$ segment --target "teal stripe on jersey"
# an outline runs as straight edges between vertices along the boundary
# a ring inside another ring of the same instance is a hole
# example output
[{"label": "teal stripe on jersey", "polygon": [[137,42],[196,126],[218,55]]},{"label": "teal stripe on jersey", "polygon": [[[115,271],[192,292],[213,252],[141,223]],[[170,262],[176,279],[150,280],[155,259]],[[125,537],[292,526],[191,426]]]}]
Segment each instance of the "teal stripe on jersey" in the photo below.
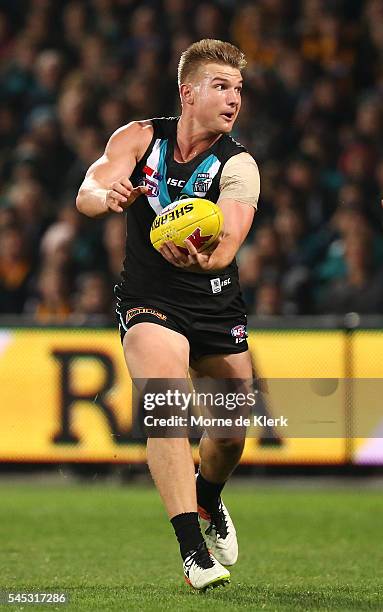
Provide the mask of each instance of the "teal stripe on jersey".
[{"label": "teal stripe on jersey", "polygon": [[[195,197],[194,185],[197,179],[197,175],[201,173],[208,173],[210,174],[210,186],[212,180],[217,173],[221,164],[218,159],[213,153],[200,163],[187,182],[182,190],[182,194],[186,194],[190,197]],[[213,165],[215,166],[213,171],[209,172]]]},{"label": "teal stripe on jersey", "polygon": [[166,160],[166,156],[167,150],[168,140],[163,140],[160,145],[159,157],[158,166],[158,172],[162,177],[159,183],[159,200],[163,209],[171,203],[170,195],[169,194],[166,179],[167,171]]}]

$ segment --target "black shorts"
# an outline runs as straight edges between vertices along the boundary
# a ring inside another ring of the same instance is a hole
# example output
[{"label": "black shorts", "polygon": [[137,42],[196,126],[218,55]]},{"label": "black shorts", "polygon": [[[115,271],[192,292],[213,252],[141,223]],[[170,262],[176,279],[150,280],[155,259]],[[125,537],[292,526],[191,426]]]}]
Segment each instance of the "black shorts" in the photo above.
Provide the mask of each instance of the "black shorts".
[{"label": "black shorts", "polygon": [[148,322],[157,324],[177,332],[186,337],[190,345],[190,362],[196,361],[206,355],[233,354],[245,352],[248,348],[246,327],[247,319],[241,295],[239,292],[229,304],[225,303],[226,308],[222,309],[222,303],[218,299],[213,309],[210,301],[208,308],[204,309],[200,303],[198,307],[186,307],[182,304],[176,305],[158,301],[131,299],[117,297],[117,305],[116,310],[122,342],[127,330],[137,323]]}]

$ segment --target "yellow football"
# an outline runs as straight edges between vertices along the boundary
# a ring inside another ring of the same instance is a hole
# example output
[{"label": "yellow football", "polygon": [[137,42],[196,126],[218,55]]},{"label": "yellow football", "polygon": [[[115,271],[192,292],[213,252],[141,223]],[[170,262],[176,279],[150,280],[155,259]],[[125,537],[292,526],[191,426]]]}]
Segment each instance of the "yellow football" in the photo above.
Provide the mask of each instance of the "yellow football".
[{"label": "yellow football", "polygon": [[189,239],[199,252],[208,249],[217,239],[222,231],[223,223],[223,216],[219,207],[215,204],[208,200],[200,198],[189,198],[177,201],[164,208],[162,212],[156,217],[152,224],[150,234],[150,239],[152,244],[156,250],[160,249],[164,242],[169,241],[173,241],[181,250],[187,254],[188,252],[184,243],[184,239]]}]

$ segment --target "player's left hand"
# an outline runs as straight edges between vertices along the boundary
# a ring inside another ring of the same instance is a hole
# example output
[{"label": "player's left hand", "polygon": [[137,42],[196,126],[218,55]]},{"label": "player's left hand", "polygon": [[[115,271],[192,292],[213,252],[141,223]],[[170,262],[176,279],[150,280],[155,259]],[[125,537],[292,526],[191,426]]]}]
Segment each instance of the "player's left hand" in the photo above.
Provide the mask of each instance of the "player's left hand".
[{"label": "player's left hand", "polygon": [[[187,255],[182,251],[171,241],[166,242],[159,250],[162,256],[170,263],[181,268],[194,268],[204,271],[208,271],[216,269],[217,262],[215,261],[214,250],[199,253],[190,240],[185,240],[184,243],[189,253]],[[222,238],[219,238],[214,246],[217,247]]]}]

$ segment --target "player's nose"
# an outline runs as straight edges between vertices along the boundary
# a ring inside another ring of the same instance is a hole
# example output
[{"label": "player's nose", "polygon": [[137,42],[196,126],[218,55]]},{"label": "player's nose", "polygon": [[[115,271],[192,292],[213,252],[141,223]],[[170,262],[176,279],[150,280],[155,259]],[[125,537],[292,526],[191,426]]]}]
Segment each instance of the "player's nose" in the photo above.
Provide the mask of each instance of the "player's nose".
[{"label": "player's nose", "polygon": [[237,105],[239,100],[239,96],[235,90],[234,89],[231,89],[227,90],[227,96],[226,100],[229,105],[231,106],[235,106]]}]

